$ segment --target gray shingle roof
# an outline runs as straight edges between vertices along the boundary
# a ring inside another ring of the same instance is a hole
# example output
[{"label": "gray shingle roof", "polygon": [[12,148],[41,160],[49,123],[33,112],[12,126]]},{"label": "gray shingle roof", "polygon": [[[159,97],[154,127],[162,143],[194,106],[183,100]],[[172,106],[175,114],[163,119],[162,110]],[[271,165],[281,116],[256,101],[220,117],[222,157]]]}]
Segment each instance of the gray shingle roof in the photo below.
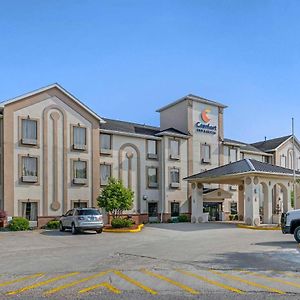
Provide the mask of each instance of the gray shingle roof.
[{"label": "gray shingle roof", "polygon": [[259,154],[264,154],[264,151],[261,150],[254,146],[255,145],[245,143],[243,142],[238,141],[226,138],[224,138],[224,142],[227,143],[231,143],[236,144],[240,146],[241,151],[248,151],[255,152]]},{"label": "gray shingle roof", "polygon": [[160,133],[172,133],[184,135],[188,135],[187,134],[173,128],[169,128],[161,131],[159,127],[152,126],[148,125],[129,122],[104,118],[105,124],[101,124],[100,128],[103,129],[121,132],[128,133],[140,134],[145,135],[154,136]]},{"label": "gray shingle roof", "polygon": [[[211,178],[229,175],[244,173],[256,173],[254,172],[270,173],[286,175],[293,175],[293,170],[270,164],[251,159],[244,159],[239,161],[222,166],[212,169],[184,178],[185,180]],[[300,176],[300,172],[296,171],[296,175]]]},{"label": "gray shingle roof", "polygon": [[289,136],[285,136],[276,138],[263,141],[252,143],[251,145],[261,150],[262,151],[270,151],[275,149],[279,146],[284,142],[289,139],[292,135],[287,135]]}]

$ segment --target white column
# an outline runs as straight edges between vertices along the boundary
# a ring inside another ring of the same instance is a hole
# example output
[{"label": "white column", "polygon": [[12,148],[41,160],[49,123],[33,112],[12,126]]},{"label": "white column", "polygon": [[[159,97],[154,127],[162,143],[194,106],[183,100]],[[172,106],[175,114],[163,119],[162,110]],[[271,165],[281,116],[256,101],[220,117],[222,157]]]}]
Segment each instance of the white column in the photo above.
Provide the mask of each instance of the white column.
[{"label": "white column", "polygon": [[244,192],[244,185],[239,185],[238,188],[238,213],[240,222],[245,220],[244,215],[245,217],[244,209],[245,211],[244,206],[245,206],[244,203],[245,199]]},{"label": "white column", "polygon": [[196,182],[192,183],[192,207],[191,222],[194,223],[201,223],[207,221],[204,217],[203,212],[203,185],[199,183],[194,183]]},{"label": "white column", "polygon": [[260,224],[259,207],[259,194],[258,185],[259,181],[257,177],[247,177],[245,180],[245,223],[248,225],[256,226]]},{"label": "white column", "polygon": [[272,219],[273,211],[272,206],[273,202],[272,191],[272,185],[265,183],[266,184],[262,184],[263,189],[264,201],[264,208],[263,206],[264,212],[263,223],[268,224],[272,224]]}]

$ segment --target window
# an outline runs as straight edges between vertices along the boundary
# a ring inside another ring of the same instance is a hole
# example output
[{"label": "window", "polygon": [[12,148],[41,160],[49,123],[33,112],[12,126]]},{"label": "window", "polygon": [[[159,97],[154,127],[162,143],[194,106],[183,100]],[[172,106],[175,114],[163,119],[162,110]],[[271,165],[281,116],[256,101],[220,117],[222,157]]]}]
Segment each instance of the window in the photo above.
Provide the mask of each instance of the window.
[{"label": "window", "polygon": [[204,163],[210,163],[211,161],[211,149],[210,145],[206,144],[202,144],[201,147],[201,162]]},{"label": "window", "polygon": [[170,159],[179,160],[179,156],[180,152],[179,147],[179,140],[170,140]]},{"label": "window", "polygon": [[156,203],[148,203],[148,214],[149,218],[157,218],[158,214],[158,203],[154,202]]},{"label": "window", "polygon": [[177,202],[172,202],[171,205],[171,217],[178,217],[180,212],[180,204]]},{"label": "window", "polygon": [[235,202],[231,202],[230,207],[231,215],[236,215],[238,211],[237,210],[237,203]]},{"label": "window", "polygon": [[73,149],[78,150],[86,150],[86,128],[77,126],[74,126],[73,129]]},{"label": "window", "polygon": [[147,158],[153,159],[157,159],[158,155],[157,154],[157,141],[155,140],[147,140]]},{"label": "window", "polygon": [[73,208],[87,208],[87,202],[83,201],[84,202],[80,201],[75,201],[77,202],[73,202]]},{"label": "window", "polygon": [[103,164],[101,164],[100,167],[100,185],[103,186],[107,185],[108,184],[108,180],[111,176],[111,165]]},{"label": "window", "polygon": [[148,167],[147,172],[147,176],[148,180],[147,178],[148,186],[150,188],[157,188],[158,186],[158,169],[155,167]]},{"label": "window", "polygon": [[78,160],[79,161],[74,161],[73,165],[74,167],[74,176],[73,180],[74,184],[86,184],[87,182],[87,163],[86,161],[82,161]]},{"label": "window", "polygon": [[229,155],[230,163],[236,162],[237,160],[237,149],[233,148],[232,147],[229,151]]},{"label": "window", "polygon": [[179,174],[180,172],[178,168],[174,168],[170,170],[170,184],[171,188],[179,188],[180,184],[179,178]]},{"label": "window", "polygon": [[103,154],[111,154],[112,146],[111,135],[109,134],[105,134],[101,133],[100,136],[100,152]]},{"label": "window", "polygon": [[34,183],[38,181],[37,160],[37,158],[35,157],[24,156],[23,158],[22,156],[22,181],[31,183],[30,182]]},{"label": "window", "polygon": [[35,202],[22,202],[22,216],[30,221],[37,221],[37,203]]},{"label": "window", "polygon": [[22,144],[31,145],[37,145],[37,122],[38,121],[27,118],[29,119],[22,119],[22,138],[21,140]]},{"label": "window", "polygon": [[283,155],[280,157],[280,163],[281,167],[286,167],[286,157],[287,156]]}]

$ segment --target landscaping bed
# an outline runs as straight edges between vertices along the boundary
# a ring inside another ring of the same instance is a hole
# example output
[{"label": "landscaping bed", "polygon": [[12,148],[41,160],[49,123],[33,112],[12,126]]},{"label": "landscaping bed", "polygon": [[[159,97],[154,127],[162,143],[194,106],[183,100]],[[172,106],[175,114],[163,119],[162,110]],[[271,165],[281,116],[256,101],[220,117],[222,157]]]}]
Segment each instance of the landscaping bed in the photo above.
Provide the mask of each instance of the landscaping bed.
[{"label": "landscaping bed", "polygon": [[103,229],[103,232],[108,232],[121,233],[132,232],[130,233],[140,232],[144,226],[144,224],[142,224],[138,225],[134,224],[129,227],[117,228],[116,228],[110,225],[106,225]]}]

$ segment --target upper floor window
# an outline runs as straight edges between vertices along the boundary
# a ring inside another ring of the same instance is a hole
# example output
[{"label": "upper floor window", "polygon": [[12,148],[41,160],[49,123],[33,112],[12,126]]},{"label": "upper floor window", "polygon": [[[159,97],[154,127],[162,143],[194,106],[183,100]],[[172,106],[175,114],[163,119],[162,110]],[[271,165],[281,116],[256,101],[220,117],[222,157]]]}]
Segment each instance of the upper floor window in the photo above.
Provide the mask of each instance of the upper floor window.
[{"label": "upper floor window", "polygon": [[180,170],[177,168],[174,168],[170,169],[170,187],[173,188],[179,188],[180,184]]},{"label": "upper floor window", "polygon": [[22,158],[22,181],[25,182],[34,183],[38,181],[38,166],[37,159],[36,157],[24,156]]},{"label": "upper floor window", "polygon": [[286,167],[287,166],[286,163],[286,157],[284,154],[280,156],[280,163],[281,167]]},{"label": "upper floor window", "polygon": [[22,144],[31,145],[37,145],[37,122],[38,121],[27,118],[29,119],[22,119],[22,138],[21,140]]},{"label": "upper floor window", "polygon": [[111,165],[105,164],[101,164],[100,167],[100,185],[103,186],[107,185],[108,183],[108,181],[111,176]]},{"label": "upper floor window", "polygon": [[147,179],[148,187],[151,188],[157,188],[158,186],[158,168],[154,167],[148,167],[147,172]]},{"label": "upper floor window", "polygon": [[177,160],[179,159],[180,151],[180,144],[179,140],[172,139],[171,141],[170,139],[170,159],[174,159]]},{"label": "upper floor window", "polygon": [[210,163],[211,161],[211,149],[210,145],[206,144],[202,144],[201,147],[201,162],[204,163]]},{"label": "upper floor window", "polygon": [[147,140],[147,157],[151,159],[157,159],[158,155],[157,150],[157,141],[155,140]]},{"label": "upper floor window", "polygon": [[102,133],[100,135],[100,152],[103,154],[111,154],[112,146],[112,136],[110,134],[106,134]]},{"label": "upper floor window", "polygon": [[229,149],[229,157],[230,163],[236,162],[237,160],[237,149],[233,148]]},{"label": "upper floor window", "polygon": [[87,182],[87,162],[85,161],[77,160],[79,161],[74,161],[73,164],[74,171],[73,176],[73,183],[76,184],[86,184]]},{"label": "upper floor window", "polygon": [[85,127],[75,126],[73,128],[73,149],[78,150],[86,150],[86,129]]}]

